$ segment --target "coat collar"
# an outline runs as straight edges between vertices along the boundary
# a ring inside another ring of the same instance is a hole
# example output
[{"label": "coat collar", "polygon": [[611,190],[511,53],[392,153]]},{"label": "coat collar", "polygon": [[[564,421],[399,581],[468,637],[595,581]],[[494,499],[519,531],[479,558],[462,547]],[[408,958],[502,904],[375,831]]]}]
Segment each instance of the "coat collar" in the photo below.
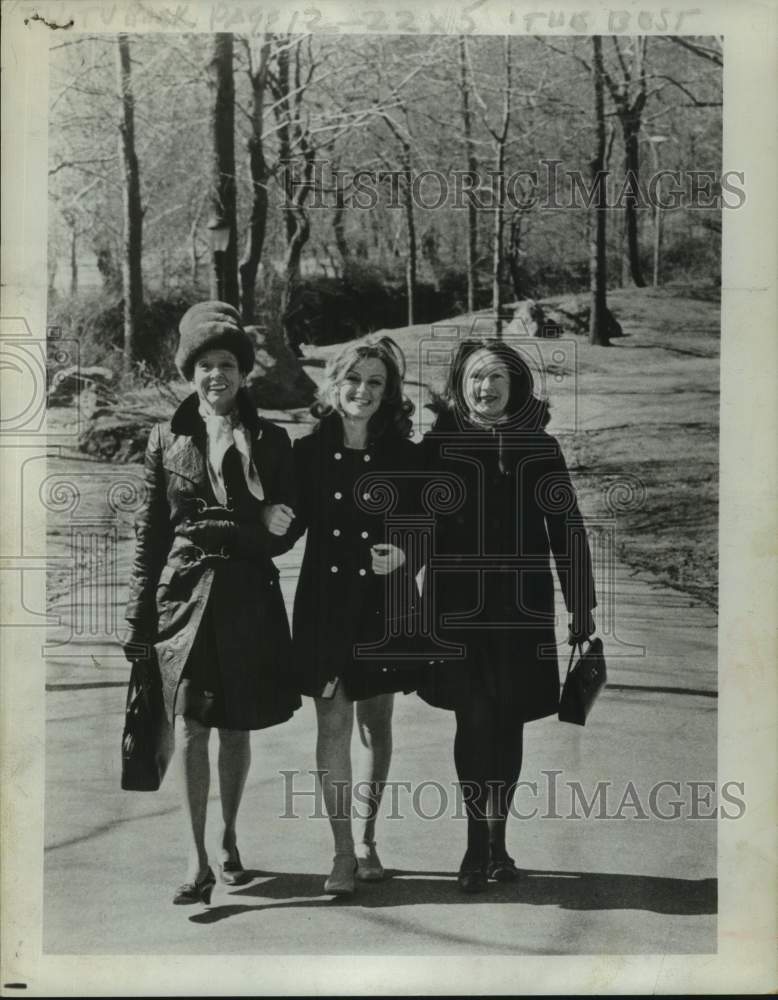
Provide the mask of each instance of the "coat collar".
[{"label": "coat collar", "polygon": [[[182,435],[199,438],[205,435],[205,425],[199,413],[199,398],[196,391],[184,399],[173,414],[170,424],[172,432],[177,435]],[[258,415],[249,395],[244,389],[239,389],[236,399],[236,403],[240,420],[253,440],[262,436],[262,422]]]},{"label": "coat collar", "polygon": [[[205,463],[206,434],[204,422],[199,413],[199,398],[196,392],[183,400],[171,418],[170,425],[174,438],[164,457],[165,468],[201,488],[209,488],[207,471]],[[263,434],[262,421],[258,416],[247,393],[241,389],[238,394],[237,403],[240,420],[246,428],[253,443],[259,442]]]},{"label": "coat collar", "polygon": [[[340,450],[344,447],[343,424],[339,412],[332,410],[321,417],[312,432],[327,447]],[[369,429],[366,450],[372,452],[392,451],[403,439],[396,435],[386,431],[376,434]]]}]

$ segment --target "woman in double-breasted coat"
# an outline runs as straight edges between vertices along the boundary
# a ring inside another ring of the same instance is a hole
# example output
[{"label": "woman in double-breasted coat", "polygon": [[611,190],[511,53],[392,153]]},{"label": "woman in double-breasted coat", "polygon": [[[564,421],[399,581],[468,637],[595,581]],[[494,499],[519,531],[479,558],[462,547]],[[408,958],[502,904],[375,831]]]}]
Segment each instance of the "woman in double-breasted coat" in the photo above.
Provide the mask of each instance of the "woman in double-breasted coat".
[{"label": "woman in double-breasted coat", "polygon": [[196,390],[182,402],[170,421],[152,428],[145,458],[146,499],[136,524],[136,548],[126,615],[130,628],[127,655],[137,659],[140,650],[152,648],[161,677],[165,708],[180,745],[188,822],[194,839],[187,880],[175,894],[174,903],[208,902],[214,881],[204,840],[209,781],[208,739],[212,726],[220,730],[219,773],[223,822],[220,874],[228,885],[246,880],[237,845],[235,822],[250,762],[249,732],[287,721],[301,702],[291,680],[291,637],[273,557],[291,546],[286,534],[293,515],[293,474],[290,443],[286,431],[259,417],[242,387],[243,376],[253,367],[254,348],[234,308],[214,301],[194,306],[182,319],[177,363]]},{"label": "woman in double-breasted coat", "polygon": [[[375,848],[375,820],[390,762],[393,692],[415,688],[415,671],[403,660],[402,618],[412,614],[417,591],[409,559],[387,530],[386,512],[400,513],[407,493],[403,473],[415,469],[418,449],[410,440],[412,404],[402,396],[402,353],[388,337],[370,343],[350,344],[328,365],[316,412],[322,417],[313,433],[294,442],[297,489],[293,535],[308,534],[294,603],[293,636],[295,666],[301,693],[315,698],[318,725],[317,766],[335,843],[335,859],[324,889],[332,893],[353,892],[355,876],[364,880],[380,879],[384,873]],[[350,751],[355,705],[360,738],[364,825],[355,846],[351,822],[352,773]]]},{"label": "woman in double-breasted coat", "polygon": [[504,880],[516,878],[516,866],[505,850],[506,823],[522,761],[523,723],[558,712],[559,680],[555,641],[554,591],[550,558],[552,552],[567,610],[572,617],[570,638],[585,638],[595,630],[591,612],[596,603],[588,544],[575,493],[558,442],[543,429],[548,420],[548,405],[534,394],[532,374],[525,360],[506,343],[466,341],[460,346],[451,368],[442,409],[422,444],[425,468],[455,476],[458,496],[448,513],[437,515],[432,559],[424,575],[423,601],[438,638],[452,647],[450,655],[431,665],[418,692],[431,705],[456,711],[454,758],[468,816],[467,850],[460,868],[459,885],[465,892],[485,889],[488,877]]}]

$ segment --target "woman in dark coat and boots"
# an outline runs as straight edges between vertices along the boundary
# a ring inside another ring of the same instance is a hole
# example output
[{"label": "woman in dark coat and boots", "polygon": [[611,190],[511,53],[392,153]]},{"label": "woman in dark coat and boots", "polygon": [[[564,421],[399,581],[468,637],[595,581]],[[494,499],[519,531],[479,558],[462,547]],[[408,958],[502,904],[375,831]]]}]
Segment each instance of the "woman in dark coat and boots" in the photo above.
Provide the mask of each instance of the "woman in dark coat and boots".
[{"label": "woman in dark coat and boots", "polygon": [[456,712],[454,758],[467,815],[467,846],[457,881],[465,892],[483,891],[489,879],[514,880],[518,871],[505,846],[506,824],[522,762],[523,724],[558,711],[559,681],[555,638],[554,591],[549,559],[552,551],[567,610],[572,617],[568,640],[585,639],[595,631],[591,611],[596,604],[588,544],[574,490],[558,442],[543,429],[549,418],[547,404],[534,394],[531,370],[519,354],[501,340],[484,343],[470,341],[460,344],[442,401],[445,405],[422,444],[425,468],[455,474],[462,490],[460,507],[436,518],[434,560],[424,573],[423,600],[441,640],[460,646],[460,657],[434,662],[418,691],[429,704]]},{"label": "woman in dark coat and boots", "polygon": [[145,462],[146,501],[136,524],[137,543],[126,616],[130,626],[128,657],[139,645],[154,646],[168,717],[175,720],[175,735],[180,751],[188,823],[193,839],[187,879],[174,895],[174,904],[209,902],[215,880],[204,841],[210,778],[208,744],[212,727],[219,729],[219,778],[222,818],[220,876],[227,885],[246,880],[238,849],[235,823],[250,763],[249,731],[288,721],[301,702],[290,681],[291,645],[288,622],[272,557],[290,548],[286,533],[292,519],[293,469],[287,432],[260,418],[241,384],[254,365],[254,347],[232,305],[209,301],[192,307],[181,319],[177,366],[195,389],[166,424],[155,425],[150,435]]},{"label": "woman in dark coat and boots", "polygon": [[[365,474],[379,474],[383,483],[374,487],[374,495],[403,491],[402,475],[417,463],[417,447],[410,441],[412,404],[403,396],[402,377],[405,362],[399,349],[388,337],[370,343],[350,344],[329,363],[315,412],[322,418],[313,433],[294,442],[298,502],[292,532],[299,536],[307,529],[306,545],[294,604],[293,639],[300,692],[315,699],[317,715],[317,767],[335,844],[333,867],[324,891],[342,895],[354,891],[355,879],[378,880],[385,875],[375,847],[375,819],[391,759],[391,721],[394,692],[415,688],[415,672],[394,660],[392,642],[372,653],[358,647],[381,643],[411,606],[417,589],[404,550],[390,542],[381,503],[372,508],[369,485],[360,482]],[[362,826],[355,846],[351,820],[352,790],[351,744],[355,707],[362,750],[359,763],[360,790],[364,790]]]}]

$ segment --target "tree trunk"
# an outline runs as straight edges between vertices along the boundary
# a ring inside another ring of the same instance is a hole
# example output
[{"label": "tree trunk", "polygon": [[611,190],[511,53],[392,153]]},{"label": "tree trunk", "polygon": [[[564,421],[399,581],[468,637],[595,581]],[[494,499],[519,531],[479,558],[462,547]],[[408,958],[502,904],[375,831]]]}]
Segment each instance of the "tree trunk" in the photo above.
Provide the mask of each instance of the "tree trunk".
[{"label": "tree trunk", "polygon": [[590,280],[591,302],[589,340],[590,344],[605,346],[609,344],[607,325],[606,227],[607,213],[605,182],[606,129],[604,110],[602,36],[592,36],[594,54],[592,67],[594,82],[596,138],[596,153],[591,162],[593,189],[594,194],[590,219]]},{"label": "tree trunk", "polygon": [[629,254],[627,248],[626,217],[626,212],[621,216],[620,229],[620,264],[621,262],[620,283],[622,288],[627,287],[629,280]]},{"label": "tree trunk", "polygon": [[139,168],[135,148],[134,123],[134,100],[131,75],[130,43],[127,35],[121,34],[117,36],[117,72],[119,93],[122,103],[122,116],[119,126],[119,149],[124,168],[123,183],[123,234],[122,279],[124,303],[124,338],[123,342],[125,365],[129,368],[137,358],[136,333],[143,302],[142,269],[141,265],[143,212],[141,204]]},{"label": "tree trunk", "polygon": [[244,322],[251,323],[256,319],[256,280],[266,233],[268,209],[268,190],[269,172],[264,154],[264,104],[271,44],[265,38],[260,47],[258,65],[255,71],[250,67],[249,75],[252,91],[252,132],[247,144],[252,188],[252,205],[246,246],[239,268],[241,291],[241,308]]},{"label": "tree trunk", "polygon": [[503,171],[504,167],[504,145],[500,144],[496,161],[497,174],[495,181],[497,189],[496,193],[497,197],[495,208],[493,234],[492,298],[492,308],[495,319],[495,332],[498,338],[502,335],[502,309],[501,280],[502,252],[504,217],[503,193],[504,181]]},{"label": "tree trunk", "polygon": [[[345,200],[343,188],[341,184],[336,182],[335,203],[332,220],[334,240],[340,256],[342,265],[344,271],[350,258],[350,250],[345,235]],[[335,162],[334,169],[336,176],[340,165]]]},{"label": "tree trunk", "polygon": [[[470,106],[470,91],[467,68],[467,44],[465,36],[459,36],[460,83],[462,102],[462,111],[468,172],[473,175],[477,175],[478,163],[475,153],[475,146],[472,139],[472,112]],[[467,283],[467,309],[470,314],[475,311],[476,277],[477,243],[477,211],[472,198],[468,198],[467,211],[466,269]]]},{"label": "tree trunk", "polygon": [[411,151],[410,144],[404,143],[402,165],[404,188],[404,208],[406,224],[407,242],[406,273],[407,308],[408,326],[413,325],[415,321],[416,311],[417,276],[417,244],[413,206],[412,189]]},{"label": "tree trunk", "polygon": [[[640,168],[639,141],[643,112],[647,98],[645,59],[648,40],[644,35],[631,40],[634,52],[631,71],[627,66],[617,36],[610,36],[622,70],[622,77],[618,82],[606,73],[602,63],[602,75],[611,95],[621,126],[624,150],[624,238],[622,272],[622,285],[626,284],[627,268],[636,287],[645,287],[640,258],[639,233],[639,192],[638,188]],[[638,85],[633,97],[633,84]]]},{"label": "tree trunk", "polygon": [[626,195],[624,207],[627,250],[631,279],[637,287],[644,287],[645,283],[640,262],[639,232],[638,225],[638,186],[640,165],[639,161],[638,134],[640,127],[640,115],[636,117],[631,110],[622,120],[622,129],[625,151],[625,173],[630,182],[632,193]]},{"label": "tree trunk", "polygon": [[199,226],[203,205],[202,201],[191,224],[189,233],[190,249],[190,280],[193,288],[197,287],[199,275],[199,256],[197,248],[197,231]]},{"label": "tree trunk", "polygon": [[660,286],[660,259],[661,237],[661,224],[662,218],[660,205],[656,204],[654,212],[654,230],[653,253],[653,287],[656,288]]},{"label": "tree trunk", "polygon": [[234,125],[233,35],[229,33],[218,33],[213,36],[209,75],[215,96],[211,111],[211,132],[213,140],[212,161],[212,217],[209,226],[213,233],[226,229],[228,234],[225,250],[214,249],[211,256],[211,296],[239,308],[240,304],[237,269],[236,203]]},{"label": "tree trunk", "polygon": [[505,178],[504,174],[506,145],[511,119],[511,82],[512,72],[510,35],[504,38],[504,62],[505,80],[503,96],[503,115],[501,132],[494,137],[496,150],[495,161],[495,174],[494,178],[496,187],[493,245],[492,307],[495,319],[495,334],[500,339],[502,335],[502,302],[500,282],[503,256],[503,239],[505,200]]},{"label": "tree trunk", "polygon": [[[292,88],[288,45],[281,45],[278,54],[278,69],[274,90],[275,105],[274,110],[278,124],[279,163],[284,199],[282,211],[286,238],[286,249],[284,261],[284,287],[282,297],[282,320],[286,343],[299,357],[301,350],[291,326],[292,319],[291,306],[296,289],[300,281],[302,252],[310,234],[310,224],[304,206],[311,189],[316,148],[309,143],[309,131],[303,128],[299,113],[304,88],[301,84],[300,43],[295,46],[295,80]],[[302,177],[293,172],[293,145],[296,154],[302,157]]]},{"label": "tree trunk", "polygon": [[510,221],[509,236],[508,262],[514,298],[519,301],[524,297],[525,291],[523,285],[520,266],[522,233],[522,215],[518,211],[513,213]]},{"label": "tree trunk", "polygon": [[75,295],[78,290],[78,271],[77,248],[77,231],[74,224],[70,230],[70,292],[71,296]]}]

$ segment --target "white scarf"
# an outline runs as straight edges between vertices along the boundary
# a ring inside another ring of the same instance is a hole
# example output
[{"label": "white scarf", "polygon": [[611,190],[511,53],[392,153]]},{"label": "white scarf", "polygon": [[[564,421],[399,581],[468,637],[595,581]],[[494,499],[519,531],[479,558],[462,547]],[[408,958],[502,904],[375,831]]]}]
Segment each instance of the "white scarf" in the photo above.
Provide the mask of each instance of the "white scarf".
[{"label": "white scarf", "polygon": [[218,502],[223,506],[227,504],[227,493],[223,475],[222,464],[226,451],[234,444],[239,454],[247,487],[251,494],[258,500],[264,500],[264,491],[251,455],[249,437],[243,425],[239,421],[236,410],[224,415],[220,415],[204,408],[201,403],[199,412],[204,421],[207,434],[207,469],[211,485]]}]

